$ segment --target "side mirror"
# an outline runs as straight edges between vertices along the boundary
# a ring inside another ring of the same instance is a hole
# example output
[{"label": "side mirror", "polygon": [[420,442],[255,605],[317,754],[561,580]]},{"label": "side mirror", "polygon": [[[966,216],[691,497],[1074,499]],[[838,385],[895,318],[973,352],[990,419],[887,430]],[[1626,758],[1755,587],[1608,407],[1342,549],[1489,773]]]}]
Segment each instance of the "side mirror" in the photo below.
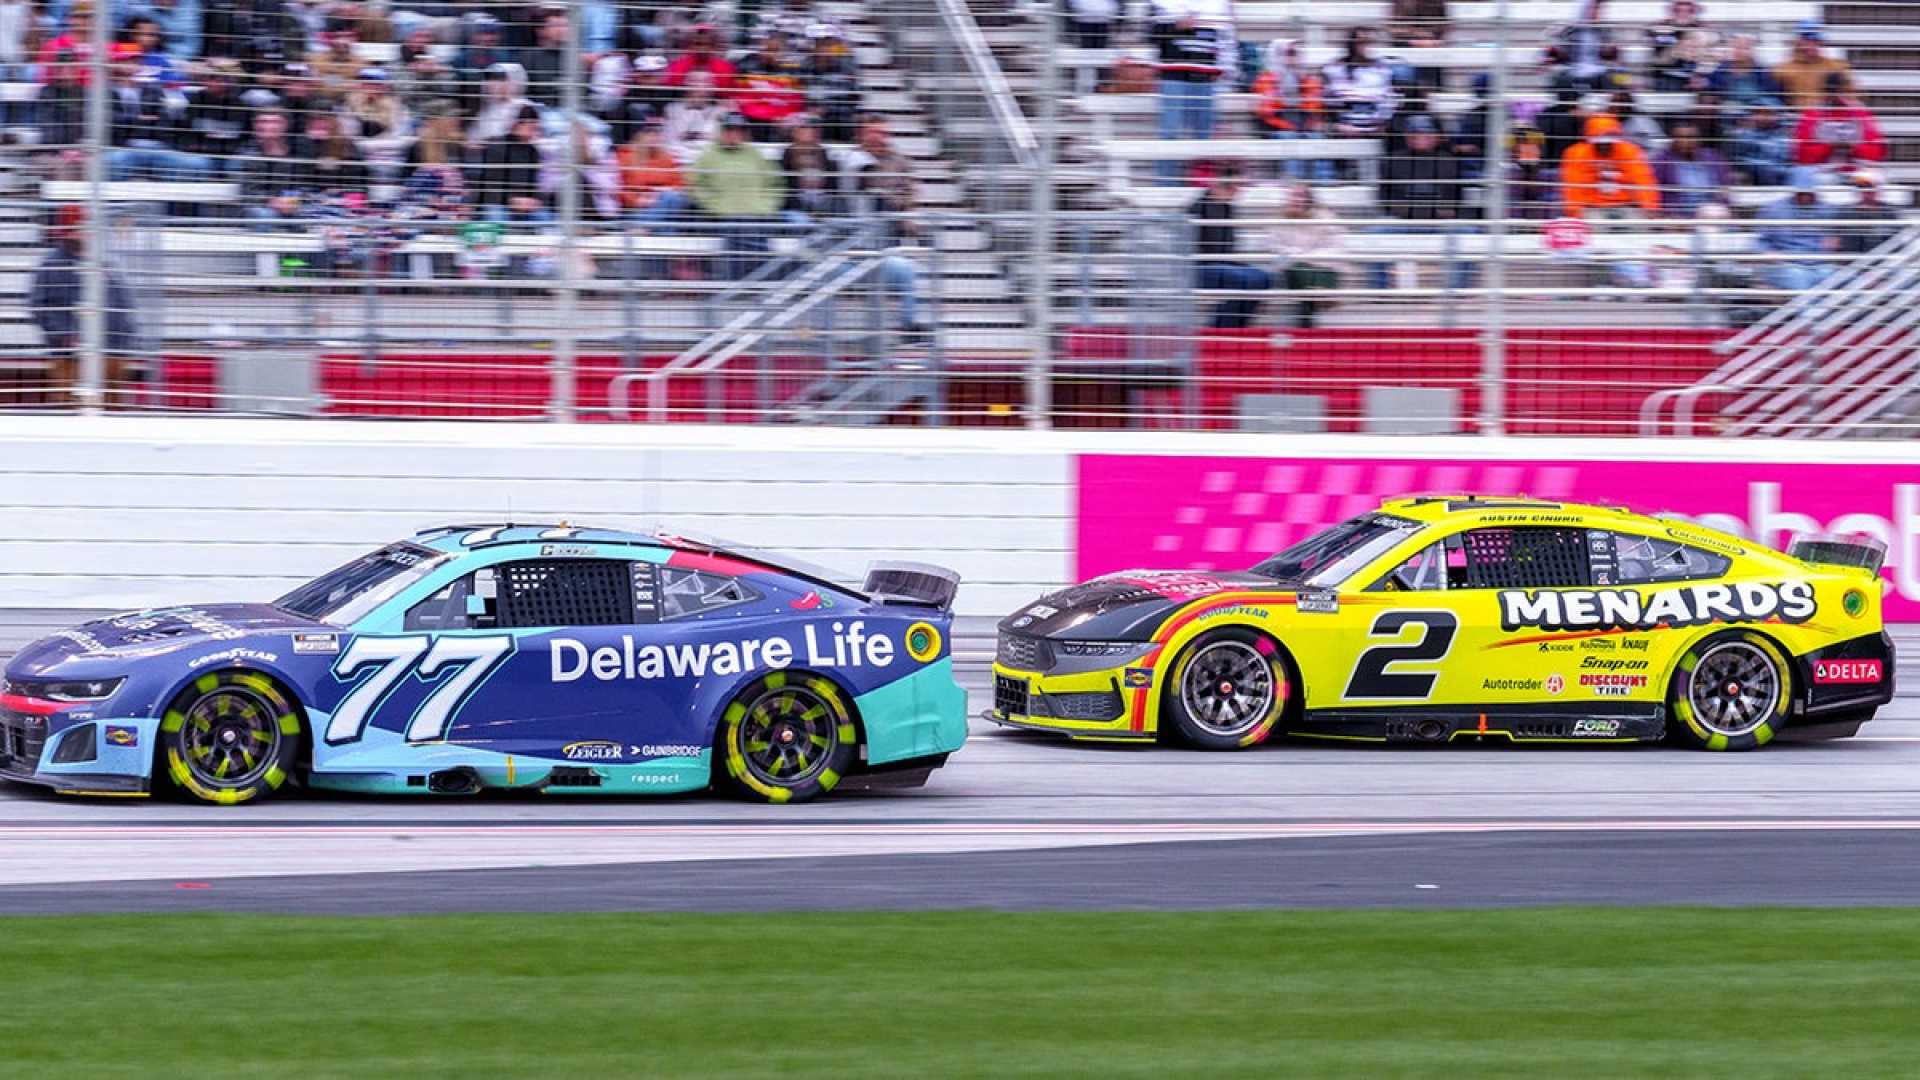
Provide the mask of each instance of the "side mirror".
[{"label": "side mirror", "polygon": [[486,598],[476,595],[468,595],[465,599],[465,614],[471,617],[478,617],[488,615],[487,609]]}]

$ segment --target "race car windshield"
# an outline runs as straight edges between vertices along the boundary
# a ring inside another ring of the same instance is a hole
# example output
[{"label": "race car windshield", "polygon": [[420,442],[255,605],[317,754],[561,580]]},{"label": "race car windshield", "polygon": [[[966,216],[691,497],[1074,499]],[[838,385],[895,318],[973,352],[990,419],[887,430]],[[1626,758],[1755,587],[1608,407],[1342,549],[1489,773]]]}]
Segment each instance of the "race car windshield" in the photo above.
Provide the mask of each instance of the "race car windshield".
[{"label": "race car windshield", "polygon": [[1418,523],[1376,514],[1353,519],[1331,527],[1289,548],[1253,567],[1253,572],[1284,582],[1318,586],[1336,586],[1406,538]]},{"label": "race car windshield", "polygon": [[274,606],[298,615],[341,626],[349,625],[427,574],[449,557],[415,544],[397,543],[360,557],[303,585],[274,601]]}]

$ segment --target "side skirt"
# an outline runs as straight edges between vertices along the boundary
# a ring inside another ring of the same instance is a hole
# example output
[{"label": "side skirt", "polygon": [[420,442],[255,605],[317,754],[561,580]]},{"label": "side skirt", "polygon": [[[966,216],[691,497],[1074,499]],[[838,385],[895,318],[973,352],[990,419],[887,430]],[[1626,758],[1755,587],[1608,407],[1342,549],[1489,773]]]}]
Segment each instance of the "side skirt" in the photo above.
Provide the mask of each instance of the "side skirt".
[{"label": "side skirt", "polygon": [[1661,741],[1666,736],[1665,707],[1660,704],[1583,702],[1558,705],[1491,706],[1474,709],[1423,706],[1309,710],[1287,732],[1300,737],[1385,743],[1434,744],[1490,738],[1519,743],[1633,743]]}]

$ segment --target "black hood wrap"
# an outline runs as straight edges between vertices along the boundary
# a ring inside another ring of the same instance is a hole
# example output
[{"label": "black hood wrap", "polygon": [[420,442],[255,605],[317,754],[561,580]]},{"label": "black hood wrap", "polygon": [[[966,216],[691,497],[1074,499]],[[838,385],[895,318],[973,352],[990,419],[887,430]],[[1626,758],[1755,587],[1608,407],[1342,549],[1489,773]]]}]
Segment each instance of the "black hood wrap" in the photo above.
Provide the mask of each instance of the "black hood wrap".
[{"label": "black hood wrap", "polygon": [[1002,620],[997,627],[1003,632],[1065,640],[1148,641],[1168,617],[1197,600],[1228,592],[1293,593],[1294,587],[1264,576],[1246,572],[1159,571],[1123,571],[1051,593]]}]

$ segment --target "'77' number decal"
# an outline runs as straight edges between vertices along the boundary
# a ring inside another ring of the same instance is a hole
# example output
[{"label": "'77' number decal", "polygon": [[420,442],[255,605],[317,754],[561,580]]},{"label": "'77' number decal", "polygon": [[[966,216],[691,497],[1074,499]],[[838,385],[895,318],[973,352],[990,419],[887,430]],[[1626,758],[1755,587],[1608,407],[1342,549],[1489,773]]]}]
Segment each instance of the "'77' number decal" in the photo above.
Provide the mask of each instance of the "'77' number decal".
[{"label": "'77' number decal", "polygon": [[[1437,611],[1390,611],[1381,613],[1370,628],[1370,637],[1387,637],[1396,639],[1393,643],[1373,646],[1361,653],[1346,691],[1346,699],[1427,699],[1438,677],[1438,671],[1389,671],[1394,664],[1422,661],[1440,661],[1447,655],[1458,629],[1458,619],[1452,612]],[[1398,641],[1404,628],[1410,625],[1420,626],[1422,634],[1411,642]]]},{"label": "'77' number decal", "polygon": [[405,734],[410,743],[443,739],[454,711],[484,676],[513,651],[513,639],[508,636],[463,637],[414,635],[394,637],[357,637],[332,667],[337,678],[348,679],[364,667],[373,666],[375,671],[353,687],[334,710],[324,738],[330,746],[360,740],[371,715],[409,670],[416,671],[423,681],[434,679],[445,668],[456,665],[460,668],[434,688],[412,717]]}]

